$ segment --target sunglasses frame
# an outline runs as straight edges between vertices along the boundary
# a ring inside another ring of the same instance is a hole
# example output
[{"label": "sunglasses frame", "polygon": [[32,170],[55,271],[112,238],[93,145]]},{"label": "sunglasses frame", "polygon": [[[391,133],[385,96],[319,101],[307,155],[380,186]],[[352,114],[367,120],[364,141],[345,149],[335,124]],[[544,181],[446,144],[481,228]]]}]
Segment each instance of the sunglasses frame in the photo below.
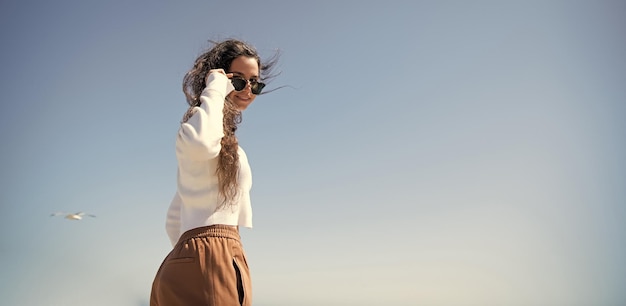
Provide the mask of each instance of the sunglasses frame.
[{"label": "sunglasses frame", "polygon": [[266,84],[258,81],[256,80],[247,80],[241,76],[235,75],[231,78],[231,82],[236,91],[241,91],[245,89],[248,84],[250,84],[252,94],[259,95],[262,91]]}]

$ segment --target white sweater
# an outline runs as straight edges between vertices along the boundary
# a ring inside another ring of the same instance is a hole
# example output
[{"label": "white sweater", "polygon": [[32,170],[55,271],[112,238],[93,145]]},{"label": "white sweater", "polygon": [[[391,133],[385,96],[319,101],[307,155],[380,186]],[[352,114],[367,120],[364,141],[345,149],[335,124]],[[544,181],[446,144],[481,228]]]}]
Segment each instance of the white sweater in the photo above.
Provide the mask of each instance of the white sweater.
[{"label": "white sweater", "polygon": [[187,122],[181,124],[176,141],[176,153],[178,164],[177,191],[168,209],[166,223],[166,230],[172,244],[175,245],[182,234],[186,231],[194,228],[216,224],[235,225],[247,227],[252,227],[252,213],[249,193],[252,185],[251,170],[245,152],[239,146],[239,196],[234,202],[232,207],[225,206],[218,210],[222,198],[219,194],[218,181],[216,174],[219,153],[221,148],[221,139],[224,135],[223,128],[223,110],[225,97],[234,89],[231,83],[225,75],[220,73],[211,73],[207,79],[206,86],[200,97],[201,105],[194,108],[195,113],[191,116]]}]

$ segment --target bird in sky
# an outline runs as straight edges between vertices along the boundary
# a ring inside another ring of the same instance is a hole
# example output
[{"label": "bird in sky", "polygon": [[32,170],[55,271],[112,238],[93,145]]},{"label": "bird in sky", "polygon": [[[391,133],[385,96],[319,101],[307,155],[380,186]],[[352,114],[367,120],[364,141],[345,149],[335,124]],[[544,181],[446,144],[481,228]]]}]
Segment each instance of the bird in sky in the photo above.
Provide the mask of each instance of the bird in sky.
[{"label": "bird in sky", "polygon": [[74,220],[82,220],[84,216],[95,217],[97,217],[96,216],[92,214],[88,214],[84,212],[71,213],[59,212],[55,212],[57,213],[53,213],[50,215],[51,217],[56,216],[64,216],[65,219]]}]

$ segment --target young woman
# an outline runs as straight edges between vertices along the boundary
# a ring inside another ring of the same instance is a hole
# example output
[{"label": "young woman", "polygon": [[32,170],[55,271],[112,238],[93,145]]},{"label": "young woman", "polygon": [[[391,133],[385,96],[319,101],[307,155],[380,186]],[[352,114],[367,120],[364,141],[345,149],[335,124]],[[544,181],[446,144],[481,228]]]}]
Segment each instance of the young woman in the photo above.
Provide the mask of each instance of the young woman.
[{"label": "young woman", "polygon": [[235,132],[241,120],[241,112],[247,108],[266,85],[260,81],[267,78],[275,60],[262,64],[259,56],[253,47],[239,40],[227,40],[219,43],[196,59],[194,66],[184,77],[183,90],[190,107],[183,117],[176,141],[176,154],[178,162],[178,178],[177,191],[167,213],[166,230],[174,248],[164,260],[155,277],[152,288],[150,304],[154,306],[175,305],[251,305],[251,284],[248,266],[238,231],[239,226],[252,227],[252,214],[249,193],[252,184],[250,167],[245,153],[238,143]]}]

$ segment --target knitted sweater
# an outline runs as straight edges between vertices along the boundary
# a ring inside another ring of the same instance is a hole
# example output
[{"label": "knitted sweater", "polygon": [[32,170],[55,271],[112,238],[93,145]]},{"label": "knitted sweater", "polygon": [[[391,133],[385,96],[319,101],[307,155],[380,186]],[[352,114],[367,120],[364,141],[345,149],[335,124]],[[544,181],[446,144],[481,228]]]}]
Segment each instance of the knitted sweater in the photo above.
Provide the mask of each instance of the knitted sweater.
[{"label": "knitted sweater", "polygon": [[216,224],[221,224],[237,226],[252,227],[252,212],[249,193],[252,185],[251,170],[245,152],[239,146],[239,168],[238,179],[240,191],[232,206],[226,206],[219,208],[222,198],[219,194],[218,179],[216,173],[218,158],[221,147],[221,139],[224,135],[223,128],[223,110],[225,97],[234,89],[228,78],[224,74],[212,72],[206,80],[207,85],[200,97],[201,103],[200,107],[194,107],[194,113],[186,122],[181,124],[176,141],[176,155],[178,162],[177,191],[168,209],[166,223],[166,230],[173,246],[176,244],[180,236],[186,231],[194,228]]}]

